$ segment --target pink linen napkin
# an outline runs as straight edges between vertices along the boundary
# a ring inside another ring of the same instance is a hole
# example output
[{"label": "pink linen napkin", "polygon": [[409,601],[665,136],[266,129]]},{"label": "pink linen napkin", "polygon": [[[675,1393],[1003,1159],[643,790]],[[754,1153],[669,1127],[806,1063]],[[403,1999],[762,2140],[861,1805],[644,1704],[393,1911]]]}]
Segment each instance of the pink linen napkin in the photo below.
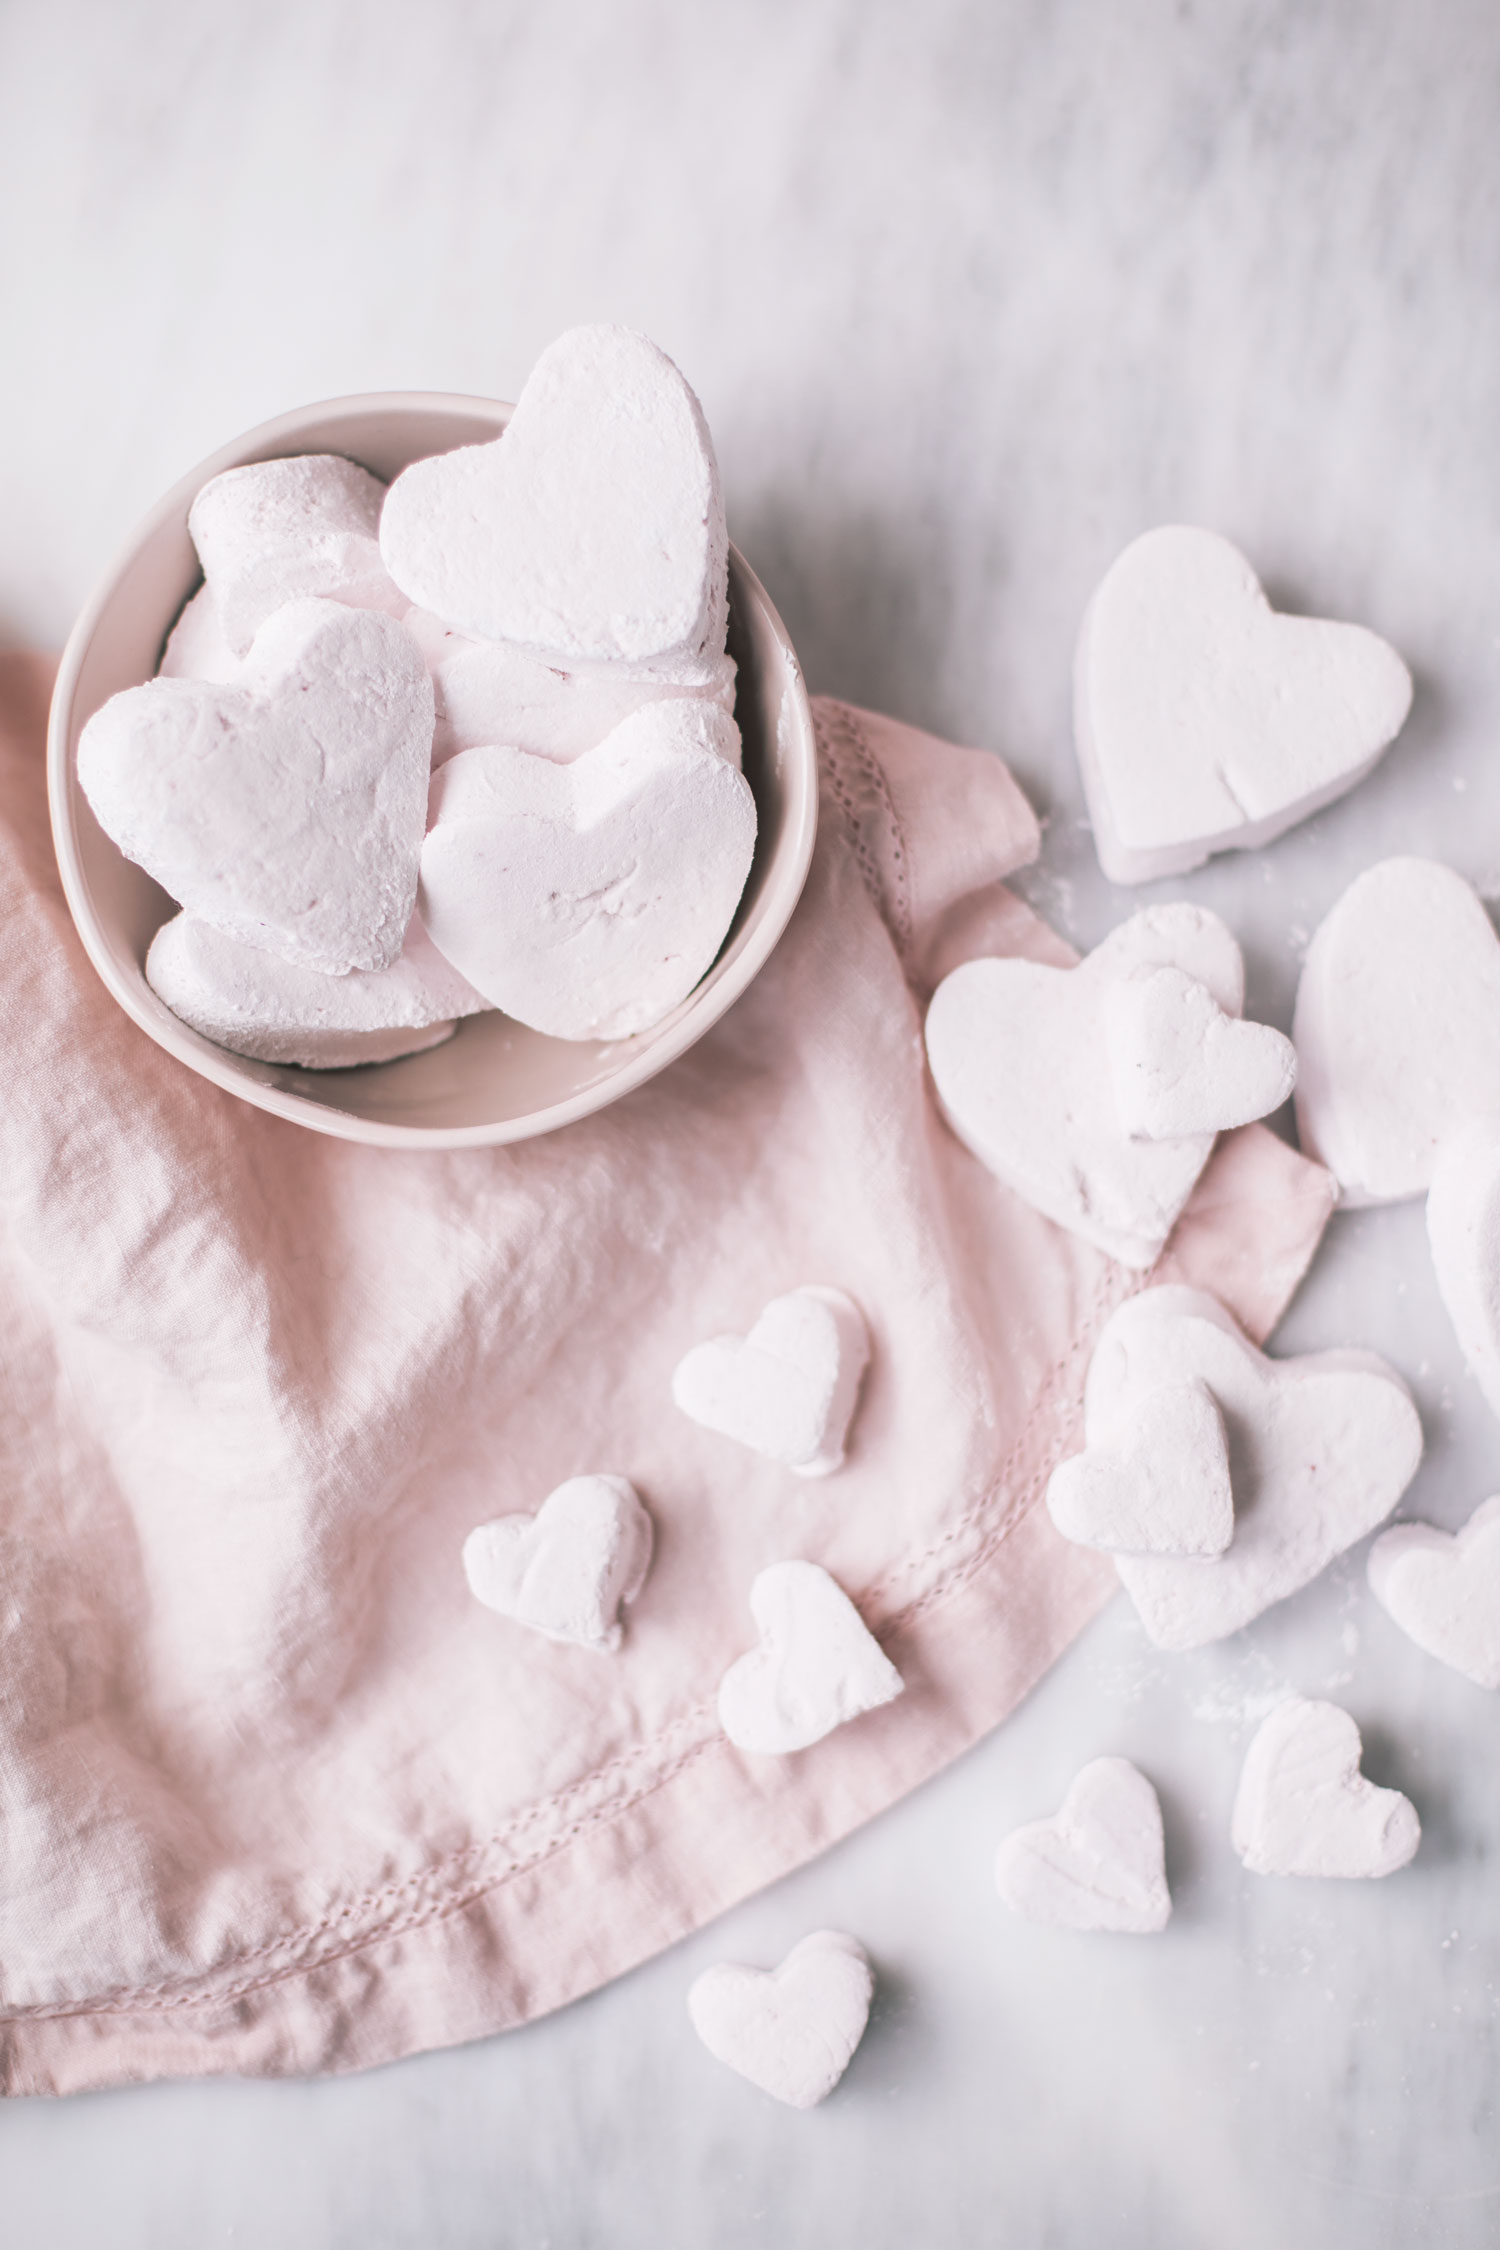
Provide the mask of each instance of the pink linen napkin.
[{"label": "pink linen napkin", "polygon": [[[72,934],[47,835],[41,749],[46,667],[12,658],[0,665],[0,1040],[4,1051],[0,1540],[0,2080],[14,2093],[208,2072],[299,2073],[350,2069],[522,2023],[621,1972],[849,1832],[998,1724],[1112,1592],[1109,1563],[1060,1542],[1039,1502],[1052,1463],[1076,1445],[1081,1381],[1099,1324],[1141,1282],[1005,1193],[943,1127],[924,1076],[920,1006],[941,970],[977,949],[1072,958],[999,881],[1037,851],[1037,824],[1000,761],[831,702],[818,706],[823,820],[809,887],[777,953],[745,999],[665,1075],[597,1117],[519,1148],[416,1155],[318,1137],[235,1101],[164,1056],[107,998]],[[876,1348],[846,1470],[809,1485],[685,1421],[670,1403],[671,1368],[692,1343],[749,1325],[767,1298],[811,1280],[851,1292],[870,1317]],[[468,1529],[591,1469],[628,1474],[655,1517],[658,1553],[618,1657],[543,1642],[472,1601],[458,1559]],[[737,1753],[716,1726],[717,1680],[753,1638],[745,1593],[760,1566],[793,1555],[819,1560],[853,1596],[908,1682],[898,1701],[783,1761]],[[1223,1141],[1157,1272],[1213,1288],[1262,1336],[1302,1275],[1332,1202],[1328,1177],[1257,1127]]]}]

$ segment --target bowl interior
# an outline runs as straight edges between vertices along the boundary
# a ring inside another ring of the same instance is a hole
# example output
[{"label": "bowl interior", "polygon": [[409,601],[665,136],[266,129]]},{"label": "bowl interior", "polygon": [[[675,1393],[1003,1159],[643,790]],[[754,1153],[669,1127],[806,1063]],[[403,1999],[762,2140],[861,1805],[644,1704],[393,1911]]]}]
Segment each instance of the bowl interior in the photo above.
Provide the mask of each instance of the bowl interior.
[{"label": "bowl interior", "polygon": [[739,665],[736,714],[744,742],[744,771],[757,800],[758,836],[752,869],[731,930],[713,967],[677,1009],[649,1032],[616,1042],[565,1042],[537,1033],[495,1012],[467,1019],[446,1044],[402,1061],[323,1073],[239,1058],[199,1037],[159,1001],[144,979],[144,961],[153,935],[176,910],[172,900],[101,831],[76,780],[76,744],[83,724],[113,693],[153,677],[168,630],[201,576],[186,524],[190,502],[205,479],[238,463],[300,452],[337,451],[388,480],[414,459],[491,438],[504,428],[511,409],[501,403],[435,394],[399,394],[332,402],[266,424],[200,466],[163,499],[80,619],[65,653],[53,705],[48,770],[54,834],[68,902],[88,953],[117,1001],[158,1043],[201,1074],[260,1106],[327,1133],[389,1145],[449,1146],[521,1139],[587,1114],[647,1079],[696,1040],[747,986],[783,931],[807,875],[816,822],[816,761],[810,708],[792,647],[757,578],[732,546],[729,563],[729,651]]}]

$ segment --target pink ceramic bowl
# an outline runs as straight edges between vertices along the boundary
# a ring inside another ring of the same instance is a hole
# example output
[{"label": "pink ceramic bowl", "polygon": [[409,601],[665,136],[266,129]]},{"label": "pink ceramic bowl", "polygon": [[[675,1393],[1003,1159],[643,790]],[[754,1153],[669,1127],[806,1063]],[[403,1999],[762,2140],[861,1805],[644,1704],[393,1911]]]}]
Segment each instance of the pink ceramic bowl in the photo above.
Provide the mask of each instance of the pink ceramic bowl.
[{"label": "pink ceramic bowl", "polygon": [[205,480],[239,463],[305,452],[344,453],[387,480],[415,459],[492,437],[506,426],[509,405],[439,392],[357,396],[297,410],[249,432],[191,471],[156,507],[79,618],[65,650],[52,704],[48,756],[52,827],[65,893],[82,941],[110,992],[139,1026],[183,1064],[246,1100],[317,1131],[384,1146],[441,1148],[517,1141],[582,1118],[649,1079],[697,1041],[747,987],[771,952],[793,912],[810,864],[816,825],[816,760],[811,714],[795,652],[760,583],[733,546],[729,558],[729,648],[739,667],[737,716],[744,740],[744,771],[758,802],[759,832],[753,867],[733,925],[716,962],[687,999],[651,1031],[614,1043],[559,1042],[494,1013],[467,1019],[445,1045],[397,1062],[322,1073],[241,1058],[203,1039],[169,1011],[144,981],[144,962],[152,936],[176,909],[163,891],[102,833],[77,783],[76,746],[83,723],[116,691],[153,677],[168,630],[201,576],[186,525],[190,503]]}]

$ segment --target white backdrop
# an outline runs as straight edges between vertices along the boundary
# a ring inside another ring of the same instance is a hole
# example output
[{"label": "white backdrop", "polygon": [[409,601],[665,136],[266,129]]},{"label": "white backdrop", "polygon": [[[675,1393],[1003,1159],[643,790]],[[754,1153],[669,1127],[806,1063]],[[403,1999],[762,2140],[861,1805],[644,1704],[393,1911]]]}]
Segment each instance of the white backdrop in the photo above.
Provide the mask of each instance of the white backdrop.
[{"label": "white backdrop", "polygon": [[[342,392],[414,385],[514,396],[541,345],[575,320],[625,320],[669,349],[702,395],[722,461],[732,532],[782,607],[812,683],[1005,753],[1050,822],[1032,899],[1083,945],[1139,901],[1102,883],[1085,830],[1069,739],[1070,647],[1087,591],[1124,540],[1158,520],[1202,520],[1241,542],[1285,605],[1361,619],[1394,639],[1419,677],[1412,722],[1371,783],[1266,854],[1170,886],[1226,913],[1247,947],[1251,1011],[1286,1027],[1306,936],[1355,871],[1397,849],[1445,856],[1489,893],[1500,891],[1500,23],[1491,0],[926,0],[551,0],[366,0],[4,0],[0,5],[1,637],[55,643],[134,518],[201,453],[283,407]],[[1155,1656],[1117,1603],[1010,1724],[943,1779],[817,1865],[619,1985],[527,2032],[336,2084],[161,2087],[0,2113],[0,2232],[18,2244],[196,2250],[211,2242],[459,2250],[1020,2243],[1150,2250],[1477,2250],[1500,2239],[1496,2044],[1500,1721],[1493,1700],[1419,1655],[1372,1605],[1359,1553],[1235,1641],[1184,1659]],[[1414,1795],[1425,1825],[1419,1861],[1384,1886],[1281,1884],[1244,1876],[1227,1847],[1228,1805],[1249,1731],[1286,1687],[1343,1699],[1365,1727],[1370,1769]],[[1500,1482],[1500,1430],[1465,1375],[1436,1299],[1417,1209],[1339,1218],[1279,1342],[1375,1346],[1413,1380],[1430,1443],[1408,1510],[1453,1525]],[[1161,1940],[1067,1938],[1009,1921],[990,1891],[992,1845],[1009,1824],[1050,1810],[1077,1764],[1108,1749],[1134,1756],[1162,1787],[1177,1914]],[[768,1958],[827,1923],[859,1933],[882,1972],[874,2026],[838,2095],[809,2117],[781,2112],[707,2061],[685,2025],[683,1992],[711,1958]]]}]

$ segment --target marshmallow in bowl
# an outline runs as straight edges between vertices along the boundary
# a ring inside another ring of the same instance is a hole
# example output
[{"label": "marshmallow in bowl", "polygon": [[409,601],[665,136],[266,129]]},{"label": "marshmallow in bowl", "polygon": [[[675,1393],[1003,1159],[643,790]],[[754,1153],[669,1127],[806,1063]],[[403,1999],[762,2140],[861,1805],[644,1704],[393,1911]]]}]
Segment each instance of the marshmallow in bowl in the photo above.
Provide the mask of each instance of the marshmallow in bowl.
[{"label": "marshmallow in bowl", "polygon": [[239,674],[243,659],[231,649],[225,637],[212,591],[205,583],[186,603],[168,637],[158,669],[157,677],[195,679],[221,684],[232,682]]},{"label": "marshmallow in bowl", "polygon": [[189,912],[232,936],[329,975],[391,966],[400,954],[414,905],[430,766],[434,697],[415,643],[394,618],[308,598],[284,605],[262,626],[238,679],[228,684],[162,677],[114,695],[84,726],[77,754],[78,779],[105,833]]},{"label": "marshmallow in bowl", "polygon": [[699,403],[675,365],[649,340],[623,328],[591,325],[566,332],[541,355],[500,438],[412,463],[391,485],[381,516],[379,545],[389,574],[413,602],[470,637],[517,643],[565,667],[581,662],[676,663],[722,652],[727,628],[727,536],[712,444]]},{"label": "marshmallow in bowl", "polygon": [[400,957],[388,968],[331,976],[291,963],[181,913],[158,930],[146,957],[146,982],[175,1014],[203,1037],[244,1057],[311,1068],[339,1068],[389,1061],[441,1043],[453,1033],[458,1018],[483,1011],[488,1005],[437,951],[414,915]]},{"label": "marshmallow in bowl", "polygon": [[338,455],[309,455],[245,464],[221,473],[201,487],[189,512],[189,530],[211,589],[224,639],[233,653],[244,655],[260,627],[273,612],[295,598],[317,596],[398,616],[409,606],[387,575],[379,556],[378,525],[386,487],[366,469]]},{"label": "marshmallow in bowl", "polygon": [[645,706],[572,764],[562,765],[501,745],[463,751],[440,767],[431,784],[429,831],[422,849],[419,911],[434,943],[494,1005],[535,1030],[566,1039],[621,1039],[653,1026],[687,995],[711,965],[724,939],[750,871],[756,833],[756,800],[724,748],[737,730],[718,705],[677,700]]},{"label": "marshmallow in bowl", "polygon": [[[566,764],[596,746],[618,725],[649,703],[683,698],[711,702],[733,717],[737,666],[726,654],[710,655],[673,666],[594,665],[561,670],[511,643],[480,641],[454,631],[431,614],[413,606],[403,620],[421,649],[433,678],[436,706],[433,760],[435,767],[462,750],[500,744]],[[714,738],[714,746],[739,765],[740,743],[738,730]]]}]

